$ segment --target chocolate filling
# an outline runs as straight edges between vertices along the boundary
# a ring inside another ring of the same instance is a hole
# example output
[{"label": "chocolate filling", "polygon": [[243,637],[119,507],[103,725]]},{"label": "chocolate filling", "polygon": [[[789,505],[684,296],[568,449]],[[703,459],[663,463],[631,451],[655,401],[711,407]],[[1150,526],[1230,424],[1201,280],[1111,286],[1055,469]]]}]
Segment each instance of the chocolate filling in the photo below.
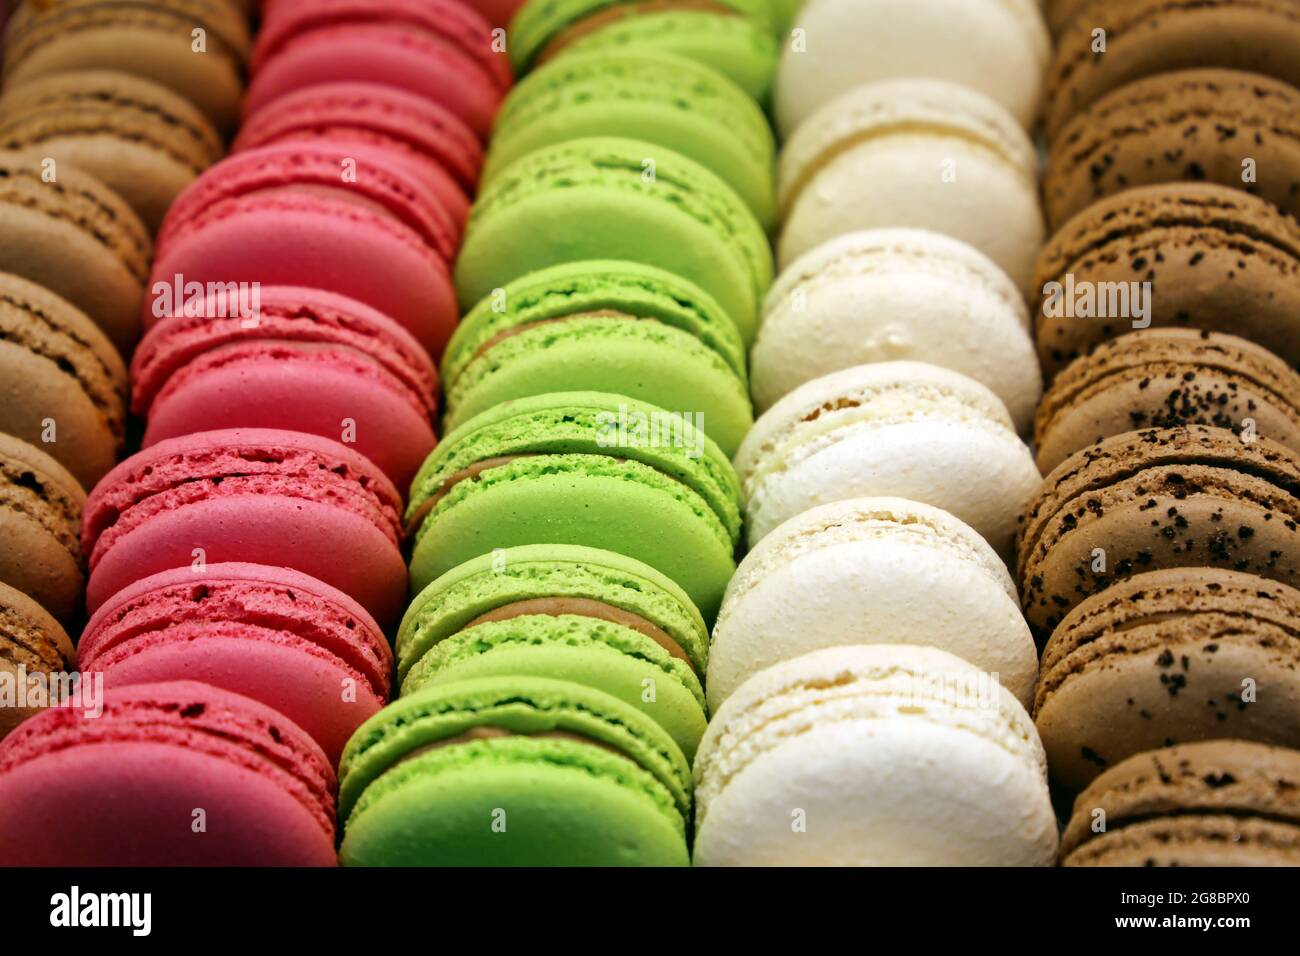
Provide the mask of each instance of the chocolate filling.
[{"label": "chocolate filling", "polygon": [[684,650],[668,633],[640,615],[598,600],[567,596],[529,599],[513,602],[496,608],[474,619],[466,625],[466,629],[485,623],[506,621],[529,615],[577,615],[599,619],[632,629],[653,640],[673,656],[685,662],[695,670],[694,664]]},{"label": "chocolate filling", "polygon": [[633,0],[633,2],[615,3],[599,10],[569,25],[550,38],[535,59],[533,66],[543,65],[565,49],[595,32],[603,27],[633,15],[681,11],[704,12],[736,17],[743,16],[742,12],[716,0]]}]

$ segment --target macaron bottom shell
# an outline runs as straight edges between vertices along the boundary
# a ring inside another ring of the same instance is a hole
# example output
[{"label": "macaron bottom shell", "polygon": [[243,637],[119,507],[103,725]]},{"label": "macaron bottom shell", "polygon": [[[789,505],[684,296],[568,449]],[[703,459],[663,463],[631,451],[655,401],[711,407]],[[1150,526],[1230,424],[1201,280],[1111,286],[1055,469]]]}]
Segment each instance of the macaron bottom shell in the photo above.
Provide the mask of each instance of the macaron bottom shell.
[{"label": "macaron bottom shell", "polygon": [[689,856],[682,827],[648,792],[658,785],[652,776],[625,758],[582,741],[508,737],[434,748],[402,762],[371,782],[347,821],[339,861],[346,866],[688,866]]}]

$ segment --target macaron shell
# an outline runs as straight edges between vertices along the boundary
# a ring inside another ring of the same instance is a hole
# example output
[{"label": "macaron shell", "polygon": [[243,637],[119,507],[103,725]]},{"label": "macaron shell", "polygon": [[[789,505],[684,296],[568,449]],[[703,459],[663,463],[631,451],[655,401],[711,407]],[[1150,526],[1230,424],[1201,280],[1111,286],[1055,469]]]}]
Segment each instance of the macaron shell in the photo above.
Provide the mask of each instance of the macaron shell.
[{"label": "macaron shell", "polygon": [[98,177],[128,203],[151,232],[156,231],[172,201],[200,173],[221,156],[224,144],[205,116],[182,97],[150,81],[128,75],[104,71],[81,71],[44,77],[8,87],[0,101],[0,146],[6,149],[29,150],[59,162],[68,162]]},{"label": "macaron shell", "polygon": [[68,707],[51,710],[30,720],[0,748],[0,831],[33,836],[0,844],[2,865],[114,866],[207,865],[333,866],[333,774],[323,754],[302,731],[279,714],[251,700],[191,681],[119,689],[105,693],[102,716]]},{"label": "macaron shell", "polygon": [[0,543],[0,581],[31,597],[62,622],[70,623],[80,610],[85,582],[77,530],[86,495],[72,475],[43,451],[8,435],[0,434]]},{"label": "macaron shell", "polygon": [[852,366],[894,360],[923,361],[962,373],[989,387],[1005,402],[1019,431],[1027,432],[1043,387],[1022,293],[992,261],[965,243],[925,230],[883,229],[847,234],[817,247],[788,266],[769,293],[753,354],[753,395],[761,412],[805,382]]},{"label": "macaron shell", "polygon": [[[30,675],[56,675],[71,674],[76,668],[76,652],[65,630],[47,611],[28,596],[4,583],[0,583],[0,672],[16,684],[21,674],[24,681]],[[13,729],[43,709],[31,704],[20,707],[10,700],[0,711],[0,740],[4,739]]]},{"label": "macaron shell", "polygon": [[[1300,215],[1300,138],[1291,122],[1300,108],[1300,89],[1259,74],[1227,70],[1186,70],[1137,80],[1106,95],[1064,128],[1050,150],[1043,183],[1044,202],[1050,224],[1055,229],[1093,202],[1133,187],[1185,180],[1203,181],[1246,190],[1269,201],[1293,216]],[[1200,120],[1190,126],[1185,120],[1190,113]]]},{"label": "macaron shell", "polygon": [[927,76],[972,87],[1000,102],[1025,128],[1034,124],[1043,90],[1041,79],[1052,50],[1037,0],[822,0],[805,8],[797,21],[806,41],[801,46],[789,45],[783,53],[777,85],[775,111],[780,129],[785,136],[828,101],[859,85],[898,77]]},{"label": "macaron shell", "polygon": [[[38,445],[70,471],[83,487],[90,487],[114,465],[125,436],[125,410],[126,370],[115,348],[90,318],[67,302],[39,286],[12,275],[0,274],[0,431]],[[45,441],[51,421],[54,426],[53,441]]]},{"label": "macaron shell", "polygon": [[469,309],[499,287],[527,273],[565,262],[598,258],[625,259],[671,271],[709,291],[731,315],[746,342],[752,340],[758,306],[772,280],[770,253],[761,228],[735,192],[707,169],[661,146],[630,140],[588,138],[541,150],[512,165],[483,193],[472,215],[456,270],[456,284],[462,307]]},{"label": "macaron shell", "polygon": [[1018,608],[1014,585],[997,555],[974,531],[941,511],[901,499],[863,498],[817,507],[787,522],[767,537],[745,558],[729,587],[713,635],[707,684],[710,706],[715,711],[745,680],[765,668],[823,647],[856,644],[924,644],[946,650],[993,674],[1028,707],[1037,675],[1037,652]]},{"label": "macaron shell", "polygon": [[[0,271],[20,276],[46,288],[86,312],[122,353],[129,353],[139,335],[140,311],[152,248],[148,232],[130,207],[101,181],[67,163],[58,164],[56,182],[46,181],[48,171],[37,154],[0,153],[3,187],[0,198]],[[67,269],[67,262],[78,262],[78,269]]]},{"label": "macaron shell", "polygon": [[[1069,277],[1097,288],[1122,288],[1112,283],[1152,282],[1145,320],[1155,327],[1179,326],[1233,334],[1257,342],[1294,366],[1300,363],[1300,282],[1300,225],[1268,203],[1237,189],[1207,184],[1183,183],[1135,188],[1097,202],[1064,225],[1043,250],[1036,270],[1034,299],[1040,302],[1049,282],[1065,288]],[[1050,315],[1039,308],[1037,338],[1040,358],[1049,377],[1099,342],[1131,330],[1132,317],[1095,319]]]},{"label": "macaron shell", "polygon": [[[1300,86],[1300,16],[1288,0],[1211,0],[1190,5],[1161,0],[1126,0],[1088,5],[1087,14],[1061,33],[1049,79],[1051,91],[1046,123],[1049,139],[1072,118],[1108,92],[1131,81],[1154,74],[1194,68],[1244,69]],[[1104,56],[1094,52],[1094,30],[1106,30],[1107,40]]]},{"label": "macaron shell", "polygon": [[1040,410],[1036,425],[1037,460],[1041,470],[1047,474],[1073,453],[1093,442],[1140,427],[1166,428],[1190,424],[1210,425],[1243,434],[1245,430],[1300,451],[1300,375],[1271,353],[1240,338],[1186,329],[1156,329],[1132,333],[1101,345],[1094,353],[1073,363],[1058,378]]},{"label": "macaron shell", "polygon": [[567,681],[595,688],[643,712],[665,729],[689,761],[693,758],[707,723],[702,687],[689,666],[640,633],[613,623],[571,615],[524,617],[474,626],[442,641],[413,666],[402,686],[403,695],[439,684],[477,678],[498,677],[508,679],[523,675]]},{"label": "macaron shell", "polygon": [[841,95],[808,119],[788,142],[780,160],[779,199],[785,222],[778,246],[778,258],[783,268],[823,243],[852,231],[891,227],[927,229],[965,241],[992,259],[1021,289],[1027,289],[1044,235],[1036,178],[1038,160],[1031,142],[1008,113],[978,92],[935,80],[905,79],[867,85]]},{"label": "macaron shell", "polygon": [[[16,83],[35,77],[84,69],[113,70],[145,77],[182,95],[202,110],[219,130],[228,133],[237,123],[250,42],[246,19],[227,5],[196,0],[155,0],[145,9],[132,10],[128,4],[104,4],[95,0],[64,0],[54,5],[22,4],[7,28],[5,48],[5,82]],[[202,55],[196,55],[196,43],[202,40]]]}]

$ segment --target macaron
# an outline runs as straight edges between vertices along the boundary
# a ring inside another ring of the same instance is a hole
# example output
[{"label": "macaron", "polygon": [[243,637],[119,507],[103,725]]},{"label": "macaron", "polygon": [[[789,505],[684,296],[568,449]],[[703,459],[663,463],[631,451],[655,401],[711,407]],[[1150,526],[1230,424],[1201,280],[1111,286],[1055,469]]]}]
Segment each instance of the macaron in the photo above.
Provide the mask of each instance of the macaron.
[{"label": "macaron", "polygon": [[1174,743],[1229,737],[1287,746],[1300,746],[1300,590],[1251,574],[1206,567],[1164,569],[1132,577],[1086,599],[1065,616],[1045,648],[1034,712],[1055,782],[1069,793],[1079,792],[1101,772],[1138,753]]},{"label": "macaron", "polygon": [[351,596],[384,626],[398,619],[405,596],[405,571],[399,549],[401,498],[390,482],[369,460],[342,444],[305,433],[263,429],[236,429],[203,433],[162,441],[122,462],[95,489],[86,504],[81,540],[91,570],[86,603],[91,614],[127,585],[171,568],[201,568],[215,563],[236,562],[288,567],[318,579]]},{"label": "macaron", "polygon": [[865,229],[905,227],[936,231],[966,242],[992,259],[1023,290],[1028,284],[1044,235],[1037,185],[1038,153],[1019,123],[999,104],[975,90],[938,80],[904,79],[863,85],[834,98],[803,122],[788,141],[779,161],[778,202],[784,225],[777,252],[783,268],[831,238]]},{"label": "macaron", "polygon": [[559,264],[589,259],[621,259],[662,268],[694,283],[712,295],[731,316],[747,345],[753,338],[758,308],[772,281],[771,251],[762,227],[737,193],[709,169],[664,146],[636,140],[600,138],[576,140],[537,150],[505,169],[483,190],[472,212],[455,273],[461,307],[467,310],[504,285],[525,274]]},{"label": "macaron", "polygon": [[82,311],[40,286],[13,275],[0,273],[0,430],[39,447],[69,470],[83,487],[90,487],[112,467],[124,442],[127,375],[122,359],[104,334]]},{"label": "macaron", "polygon": [[749,544],[752,548],[782,523],[815,506],[853,498],[883,496],[906,498],[946,510],[982,535],[999,554],[1009,557],[1017,518],[1042,480],[1031,453],[1019,438],[1006,408],[990,390],[961,374],[922,363],[890,362],[851,368],[812,381],[791,392],[761,416],[734,460],[742,486]]},{"label": "macaron", "polygon": [[1035,424],[1037,459],[1041,472],[1049,473],[1072,454],[1100,440],[1138,428],[1167,428],[1193,424],[1209,425],[1242,435],[1266,437],[1300,452],[1300,376],[1281,359],[1259,346],[1234,336],[1189,329],[1155,328],[1134,332],[1104,343],[1089,355],[1076,360],[1057,379],[1045,397]]},{"label": "macaron", "polygon": [[495,27],[507,27],[525,0],[462,0],[460,1],[478,12],[486,20]]},{"label": "macaron", "polygon": [[488,23],[471,8],[454,0],[318,0],[312,3],[279,3],[266,12],[252,58],[252,78],[244,104],[244,117],[249,117],[280,96],[311,86],[342,81],[376,83],[415,93],[450,110],[484,139],[511,80],[509,61]]},{"label": "macaron", "polygon": [[335,866],[335,773],[321,749],[285,716],[255,701],[193,680],[118,687],[105,692],[98,708],[84,701],[50,709],[26,722],[0,745],[0,866]]},{"label": "macaron", "polygon": [[364,724],[349,744],[341,763],[340,818],[345,829],[339,859],[346,866],[461,865],[486,866],[688,866],[685,819],[690,807],[690,768],[678,747],[659,725],[632,706],[584,685],[542,678],[516,677],[467,680],[432,686],[398,701]]},{"label": "macaron", "polygon": [[115,192],[93,176],[68,163],[47,164],[39,154],[0,152],[0,271],[25,278],[53,292],[87,314],[123,354],[129,353],[139,335],[140,311],[152,250],[149,233],[133,210]]},{"label": "macaron", "polygon": [[33,152],[59,163],[68,162],[93,174],[122,196],[151,232],[156,231],[170,205],[184,188],[224,153],[222,139],[205,116],[185,98],[155,82],[124,73],[109,71],[77,71],[44,76],[7,87],[0,101],[0,148]]},{"label": "macaron", "polygon": [[709,66],[676,55],[641,49],[622,50],[598,49],[590,52],[569,54],[533,72],[509,94],[498,116],[483,177],[486,184],[501,170],[534,150],[577,139],[603,136],[628,137],[668,147],[710,169],[735,189],[765,228],[773,227],[775,211],[775,148],[772,132],[760,107],[733,82]]},{"label": "macaron", "polygon": [[185,567],[164,571],[129,585],[100,606],[83,631],[78,647],[80,666],[85,675],[102,674],[108,687],[192,679],[257,700],[289,718],[318,743],[333,766],[353,732],[388,701],[393,656],[383,632],[364,608],[336,589],[291,568],[220,562],[200,569]]},{"label": "macaron", "polygon": [[[1093,0],[1080,6],[1079,15],[1060,33],[1050,72],[1046,127],[1050,139],[1072,118],[1111,91],[1133,80],[1182,69],[1215,68],[1250,70],[1300,87],[1300,16],[1291,0],[1207,0],[1191,4],[1157,0]],[[1105,30],[1105,52],[1094,49],[1096,30]]]},{"label": "macaron", "polygon": [[457,327],[442,361],[447,393],[446,429],[451,429],[504,401],[550,392],[584,389],[616,392],[670,410],[702,414],[703,429],[730,456],[754,422],[748,392],[744,348],[735,324],[707,292],[670,272],[630,262],[580,260],[529,273],[478,304]]},{"label": "macaron", "polygon": [[1300,215],[1300,132],[1295,129],[1294,118],[1300,110],[1300,89],[1262,74],[1226,70],[1204,69],[1166,73],[1134,81],[1104,96],[1064,126],[1050,148],[1043,183],[1044,202],[1050,226],[1055,230],[1088,205],[1132,187],[1180,181],[1208,182],[1233,187],[1260,196],[1292,216]]},{"label": "macaron", "polygon": [[1019,609],[1017,592],[1003,561],[975,531],[944,511],[900,498],[856,498],[815,507],[789,520],[765,538],[745,557],[728,587],[713,633],[707,684],[710,708],[714,711],[749,678],[768,667],[825,647],[874,644],[922,645],[941,648],[992,674],[1027,707],[1030,703],[1037,674],[1037,650]]},{"label": "macaron", "polygon": [[[1062,865],[1069,867],[1189,866],[1194,867],[1300,866],[1300,751],[1237,740],[1216,740],[1157,750],[1135,756],[1101,775],[1078,799],[1062,840]],[[1106,821],[1101,829],[1094,825],[1099,818]]]},{"label": "macaron", "polygon": [[114,70],[133,74],[163,85],[193,102],[224,134],[236,126],[250,48],[247,17],[223,0],[58,0],[51,2],[22,4],[13,14],[5,34],[4,75],[7,86],[33,78],[77,70]]},{"label": "macaron", "polygon": [[534,545],[500,550],[452,569],[425,588],[413,601],[397,634],[398,673],[404,695],[428,686],[475,677],[527,675],[567,680],[597,688],[646,713],[668,731],[689,761],[693,756],[707,723],[702,682],[708,659],[708,632],[699,613],[684,591],[663,575],[640,562],[609,551],[564,545]]},{"label": "macaron", "polygon": [[1006,405],[1018,430],[1027,432],[1043,388],[1023,294],[1003,271],[986,256],[967,244],[931,231],[907,229],[882,229],[851,233],[826,242],[798,258],[781,273],[768,296],[752,356],[753,395],[759,412],[809,380],[857,365],[896,360],[922,361],[965,374],[991,389]]},{"label": "macaron", "polygon": [[415,478],[406,517],[412,548],[410,572],[413,593],[458,565],[498,549],[531,544],[579,545],[612,550],[648,564],[683,588],[708,622],[715,616],[725,587],[735,569],[733,555],[741,537],[737,478],[725,456],[691,419],[623,396],[599,393],[554,393],[500,404],[448,433]]},{"label": "macaron", "polygon": [[[345,297],[313,289],[271,286],[259,290],[256,303],[240,302],[237,293],[219,293],[159,321],[143,339],[132,361],[133,410],[147,421],[142,446],[193,433],[228,428],[274,428],[311,433],[348,444],[375,463],[399,489],[405,489],[436,442],[433,425],[438,377],[432,361],[415,337],[382,313]],[[252,304],[251,313],[244,315],[240,307]]]},{"label": "macaron", "polygon": [[673,53],[708,64],[730,78],[759,103],[766,102],[771,89],[778,54],[770,0],[723,0],[701,3],[696,0],[670,0],[648,4],[634,0],[531,0],[523,5],[510,26],[511,57],[518,76],[541,66],[560,55],[597,49],[619,52],[645,50]]},{"label": "macaron", "polygon": [[[38,603],[20,591],[0,581],[0,671],[12,692],[0,697],[0,741],[21,723],[47,707],[60,702],[63,685],[55,681],[76,671],[76,652],[64,628]],[[44,694],[29,695],[28,689],[42,686],[33,683],[33,679],[44,680]],[[22,699],[18,699],[17,688],[25,688]]]},{"label": "macaron", "polygon": [[159,306],[159,296],[176,308],[173,287],[180,275],[185,285],[234,282],[311,287],[347,296],[385,313],[414,335],[431,354],[439,354],[458,318],[448,265],[455,258],[458,230],[453,219],[424,185],[384,152],[354,143],[286,143],[238,153],[212,168],[187,189],[172,207],[159,234],[145,325],[148,330],[169,309]]},{"label": "macaron", "polygon": [[0,581],[29,596],[66,625],[74,619],[81,608],[84,583],[82,552],[77,535],[86,494],[73,476],[47,453],[11,435],[0,434]]},{"label": "macaron", "polygon": [[1061,32],[1077,14],[1088,6],[1091,0],[1044,0],[1044,12],[1054,38],[1058,36]]},{"label": "macaron", "polygon": [[989,676],[952,654],[930,647],[880,644],[825,648],[763,670],[743,684],[716,713],[695,763],[696,807],[695,864],[703,866],[1048,866],[1056,858],[1057,830],[1049,798],[1043,749],[1027,713],[1013,695]]},{"label": "macaron", "polygon": [[[1095,345],[1132,329],[1134,323],[1208,330],[1236,335],[1262,345],[1295,367],[1300,359],[1300,224],[1266,202],[1241,191],[1217,185],[1184,183],[1134,188],[1097,202],[1069,221],[1050,240],[1037,263],[1034,298],[1044,303],[1037,316],[1039,355],[1049,378]],[[1150,282],[1149,290],[1131,284]]]},{"label": "macaron", "polygon": [[1089,597],[1139,573],[1174,567],[1203,566],[1248,572],[1295,586],[1300,583],[1300,454],[1263,437],[1247,441],[1224,429],[1194,425],[1162,430],[1151,429],[1114,436],[1073,455],[1050,473],[1028,507],[1018,535],[1018,573],[1024,610],[1032,628],[1045,639],[1071,609]]},{"label": "macaron", "polygon": [[1023,128],[1034,126],[1043,92],[1043,78],[1051,53],[1051,41],[1037,0],[815,0],[805,6],[799,18],[802,43],[785,45],[776,84],[775,111],[778,127],[786,138],[830,101],[861,85],[900,78],[928,78],[946,81],[979,91],[1005,108]]},{"label": "macaron", "polygon": [[483,149],[475,133],[451,111],[423,97],[389,86],[371,83],[322,83],[279,97],[246,120],[231,147],[236,152],[289,142],[359,142],[384,151],[404,162],[427,186],[463,229],[483,161]]}]

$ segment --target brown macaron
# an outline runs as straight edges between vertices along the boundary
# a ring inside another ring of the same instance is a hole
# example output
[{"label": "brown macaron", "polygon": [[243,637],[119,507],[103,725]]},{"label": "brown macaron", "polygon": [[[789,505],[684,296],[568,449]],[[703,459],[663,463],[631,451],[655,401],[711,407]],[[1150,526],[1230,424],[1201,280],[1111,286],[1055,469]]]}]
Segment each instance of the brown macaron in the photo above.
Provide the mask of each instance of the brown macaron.
[{"label": "brown macaron", "polygon": [[1158,866],[1227,867],[1256,866],[1300,866],[1300,751],[1225,738],[1137,754],[1099,777],[1077,799],[1062,841],[1063,866],[1122,867]]},{"label": "brown macaron", "polygon": [[[1045,125],[1049,141],[1053,140],[1069,120],[1113,90],[1141,78],[1179,70],[1210,68],[1246,70],[1300,86],[1300,5],[1291,0],[1092,0],[1080,6],[1070,24],[1061,30],[1049,78],[1049,91]],[[1097,51],[1097,30],[1105,30],[1105,51]]]},{"label": "brown macaron", "polygon": [[[36,675],[46,678],[68,676],[76,670],[75,652],[66,631],[46,610],[28,596],[4,583],[0,583],[0,674],[7,675],[16,685],[20,682],[30,687],[29,677]],[[49,696],[60,689],[59,684],[46,680],[44,693],[24,694],[24,700],[0,698],[0,741],[22,721],[43,709],[40,702],[54,703]]]},{"label": "brown macaron", "polygon": [[[1293,366],[1300,365],[1300,222],[1240,190],[1205,184],[1168,184],[1128,190],[1090,206],[1056,233],[1041,254],[1036,270],[1035,289],[1073,288],[1078,302],[1082,292],[1092,292],[1095,302],[1110,301],[1114,292],[1141,293],[1148,310],[1142,321],[1157,327],[1204,329],[1237,335],[1263,346]],[[1077,309],[1066,291],[1053,314],[1047,292],[1036,319],[1039,356],[1049,381],[1060,369],[1101,342],[1133,330],[1135,316],[1110,314],[1122,309]]]},{"label": "brown macaron", "polygon": [[1154,328],[1135,332],[1104,343],[1066,368],[1057,378],[1040,405],[1034,426],[1039,470],[1047,475],[1073,453],[1111,436],[1138,429],[1200,424],[1230,430],[1239,436],[1266,437],[1300,452],[1300,374],[1272,353],[1239,337],[1188,329]]},{"label": "brown macaron", "polygon": [[79,71],[38,78],[8,87],[0,98],[0,149],[27,151],[84,169],[115,190],[134,209],[151,233],[156,232],[173,200],[194,178],[222,156],[223,146],[217,132],[203,114],[187,100],[152,81],[124,73],[107,71]]},{"label": "brown macaron", "polygon": [[1241,570],[1300,587],[1300,454],[1267,439],[1244,440],[1226,430],[1196,425],[1172,429],[1129,432],[1105,440],[1070,457],[1049,475],[1032,501],[1020,526],[1017,573],[1026,617],[1040,640],[1047,638],[1070,610],[1090,596],[1139,573],[1173,567],[1204,566]]},{"label": "brown macaron", "polygon": [[86,493],[71,474],[45,452],[12,436],[0,432],[0,583],[5,583],[30,596],[61,621],[68,622],[78,614],[84,598],[83,562],[80,547],[80,521]]},{"label": "brown macaron", "polygon": [[222,133],[229,133],[237,125],[251,43],[246,16],[227,0],[44,0],[24,3],[13,15],[5,34],[4,74],[7,85],[57,73],[81,70],[117,70],[150,79],[178,93],[199,108]]},{"label": "brown macaron", "polygon": [[17,275],[47,288],[85,312],[125,356],[139,337],[141,312],[152,252],[150,237],[138,216],[114,191],[90,174],[68,163],[45,164],[39,154],[0,152],[0,271]]},{"label": "brown macaron", "polygon": [[1300,746],[1300,590],[1259,576],[1214,568],[1171,568],[1133,577],[1085,600],[1065,617],[1044,649],[1033,712],[1055,783],[1069,792],[1078,792],[1098,774],[1137,753],[1158,747],[1226,736],[1288,746]]},{"label": "brown macaron", "polygon": [[72,473],[84,488],[91,488],[116,462],[125,440],[127,372],[122,359],[103,333],[84,313],[44,288],[16,276],[0,273],[0,430],[42,448]]},{"label": "brown macaron", "polygon": [[1225,70],[1190,70],[1157,75],[1136,81],[1107,94],[1067,124],[1050,147],[1043,185],[1044,201],[1051,230],[1057,228],[1092,203],[1132,187],[1179,181],[1205,181],[1233,187],[1261,196],[1291,215],[1300,215],[1300,90],[1281,81],[1257,74]]}]

